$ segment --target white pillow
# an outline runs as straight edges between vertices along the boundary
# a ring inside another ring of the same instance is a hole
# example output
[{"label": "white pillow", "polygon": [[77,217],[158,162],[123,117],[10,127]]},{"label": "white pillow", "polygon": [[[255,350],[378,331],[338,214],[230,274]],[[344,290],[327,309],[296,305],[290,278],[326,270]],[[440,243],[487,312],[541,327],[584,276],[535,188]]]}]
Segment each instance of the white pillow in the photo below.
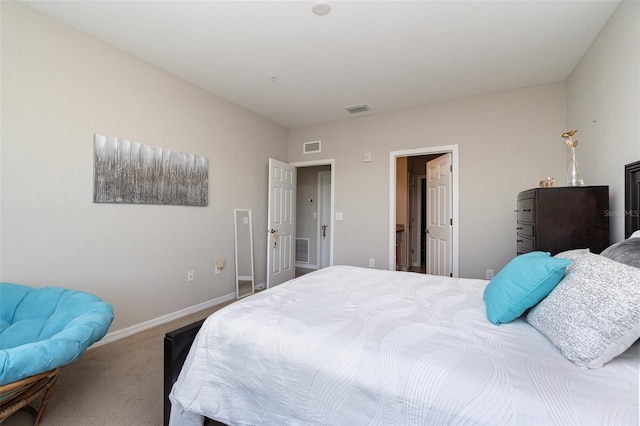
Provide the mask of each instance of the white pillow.
[{"label": "white pillow", "polygon": [[592,369],[599,368],[612,359],[623,352],[640,337],[640,269],[613,261],[602,256],[590,253],[574,257],[563,279],[554,290],[528,313],[526,320],[554,343],[569,360],[580,367]]}]

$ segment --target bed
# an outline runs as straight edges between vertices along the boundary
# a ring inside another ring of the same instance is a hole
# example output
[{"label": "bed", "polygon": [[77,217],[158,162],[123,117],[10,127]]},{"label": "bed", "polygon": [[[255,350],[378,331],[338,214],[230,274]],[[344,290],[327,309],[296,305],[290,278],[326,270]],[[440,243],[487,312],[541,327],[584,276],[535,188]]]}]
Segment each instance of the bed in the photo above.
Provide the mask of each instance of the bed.
[{"label": "bed", "polygon": [[[598,255],[576,249],[553,257],[541,255],[518,256],[491,281],[378,270],[348,266],[332,266],[301,277],[229,305],[187,331],[192,337],[199,328],[183,366],[173,366],[172,375],[180,377],[165,382],[171,404],[170,425],[200,425],[208,418],[224,424],[333,425],[440,425],[465,424],[516,425],[638,425],[640,350],[638,341],[640,306],[640,269],[613,260],[640,246],[640,233]],[[528,302],[530,306],[514,312],[511,305],[497,316],[491,311],[498,283],[514,277],[508,274],[516,268],[521,278],[540,275],[529,262],[554,263],[553,270],[535,283],[536,292],[544,286],[551,287]],[[557,313],[573,309],[582,311],[567,320]],[[592,350],[604,341],[606,346],[595,355]],[[580,323],[577,329],[570,324],[574,319]],[[558,279],[551,286],[549,279],[552,275]]]},{"label": "bed", "polygon": [[638,343],[596,371],[578,368],[564,357],[549,340],[522,319],[496,326],[487,320],[482,295],[487,281],[439,277],[344,266],[335,266],[309,274],[231,305],[207,319],[196,339],[172,394],[171,424],[202,424],[204,416],[228,424],[398,424],[577,424],[638,424]]}]

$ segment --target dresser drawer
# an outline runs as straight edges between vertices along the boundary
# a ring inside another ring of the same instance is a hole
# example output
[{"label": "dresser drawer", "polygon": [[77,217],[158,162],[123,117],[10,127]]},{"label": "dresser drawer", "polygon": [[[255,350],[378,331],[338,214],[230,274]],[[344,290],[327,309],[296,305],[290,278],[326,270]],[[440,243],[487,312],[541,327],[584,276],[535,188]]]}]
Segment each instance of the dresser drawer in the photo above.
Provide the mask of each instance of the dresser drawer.
[{"label": "dresser drawer", "polygon": [[534,225],[528,224],[518,223],[516,227],[517,235],[519,236],[534,237]]},{"label": "dresser drawer", "polygon": [[534,212],[533,208],[534,204],[534,198],[527,198],[525,199],[518,200],[517,205],[517,222],[526,222],[530,223],[534,222]]},{"label": "dresser drawer", "polygon": [[517,254],[523,254],[531,252],[534,250],[534,239],[519,236],[517,239]]}]

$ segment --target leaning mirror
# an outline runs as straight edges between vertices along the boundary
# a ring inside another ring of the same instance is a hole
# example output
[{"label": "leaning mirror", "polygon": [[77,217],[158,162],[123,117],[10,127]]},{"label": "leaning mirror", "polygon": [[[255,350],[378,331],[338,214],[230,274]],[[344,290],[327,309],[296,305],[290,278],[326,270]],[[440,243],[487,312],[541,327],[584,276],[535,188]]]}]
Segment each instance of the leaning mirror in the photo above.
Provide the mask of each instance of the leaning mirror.
[{"label": "leaning mirror", "polygon": [[236,276],[236,294],[238,299],[254,293],[254,276],[253,253],[252,222],[251,209],[234,209],[235,237],[235,254]]}]

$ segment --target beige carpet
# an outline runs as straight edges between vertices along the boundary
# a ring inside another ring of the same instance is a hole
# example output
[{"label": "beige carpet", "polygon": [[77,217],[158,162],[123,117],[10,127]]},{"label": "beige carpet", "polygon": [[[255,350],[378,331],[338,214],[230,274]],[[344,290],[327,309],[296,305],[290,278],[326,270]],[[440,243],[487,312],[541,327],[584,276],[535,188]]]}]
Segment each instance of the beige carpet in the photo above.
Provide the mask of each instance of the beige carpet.
[{"label": "beige carpet", "polygon": [[[223,306],[232,302],[223,304],[153,328],[126,338],[86,351],[79,360],[67,366],[63,367],[41,424],[43,426],[74,426],[78,425],[107,426],[159,426],[163,424],[163,347],[164,335],[168,332],[201,319]],[[2,426],[20,426],[33,425],[33,417],[24,412],[19,412],[5,421]]]}]

